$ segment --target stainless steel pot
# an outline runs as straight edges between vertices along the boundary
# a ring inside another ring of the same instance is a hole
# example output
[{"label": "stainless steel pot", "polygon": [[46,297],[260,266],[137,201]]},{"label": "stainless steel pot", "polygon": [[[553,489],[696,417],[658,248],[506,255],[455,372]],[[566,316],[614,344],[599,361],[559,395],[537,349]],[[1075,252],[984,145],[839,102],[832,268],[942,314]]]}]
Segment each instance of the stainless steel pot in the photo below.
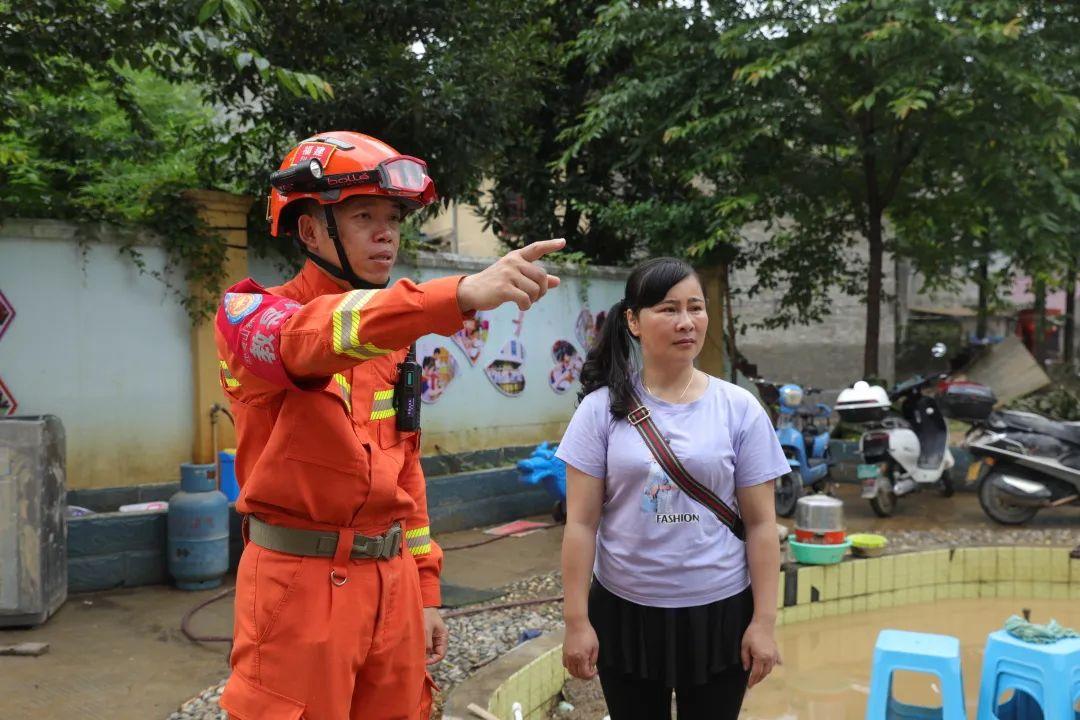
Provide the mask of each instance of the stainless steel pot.
[{"label": "stainless steel pot", "polygon": [[815,494],[802,497],[797,501],[795,517],[797,529],[818,532],[842,531],[844,526],[842,501],[836,498],[820,494]]}]

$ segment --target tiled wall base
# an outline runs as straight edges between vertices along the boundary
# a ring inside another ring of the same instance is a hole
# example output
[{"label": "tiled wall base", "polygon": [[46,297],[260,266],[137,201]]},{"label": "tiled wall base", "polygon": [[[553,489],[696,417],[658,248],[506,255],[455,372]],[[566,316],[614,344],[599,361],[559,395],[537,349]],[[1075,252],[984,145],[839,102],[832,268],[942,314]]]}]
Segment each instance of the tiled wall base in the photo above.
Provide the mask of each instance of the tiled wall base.
[{"label": "tiled wall base", "polygon": [[[778,624],[790,624],[814,619],[948,599],[1008,598],[1061,600],[1080,599],[1080,559],[1070,559],[1069,548],[1033,547],[967,547],[914,552],[867,559],[854,559],[832,566],[795,566],[781,571],[778,599]],[[568,675],[563,668],[560,638],[548,635],[520,646],[457,687],[448,699],[444,711],[444,720],[462,720],[470,716],[464,708],[472,701],[502,719],[510,720],[512,704],[521,703],[525,720],[545,720]]]}]

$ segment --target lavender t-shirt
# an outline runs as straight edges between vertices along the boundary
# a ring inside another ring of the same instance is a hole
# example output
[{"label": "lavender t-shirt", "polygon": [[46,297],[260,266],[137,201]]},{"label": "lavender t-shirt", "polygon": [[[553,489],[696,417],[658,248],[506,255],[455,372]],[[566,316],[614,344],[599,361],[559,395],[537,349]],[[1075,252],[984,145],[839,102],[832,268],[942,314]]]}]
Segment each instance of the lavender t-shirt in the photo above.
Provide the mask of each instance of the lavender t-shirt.
[{"label": "lavender t-shirt", "polygon": [[[610,415],[608,388],[600,388],[582,399],[555,454],[569,465],[604,482],[604,501],[598,530],[595,575],[604,586],[619,597],[640,604],[659,607],[685,607],[708,604],[740,593],[750,584],[745,547],[708,509],[683,493],[664,473],[633,426]],[[735,488],[753,486],[786,474],[790,469],[766,412],[750,392],[710,375],[708,388],[700,398],[685,404],[668,403],[649,395],[636,380],[637,392],[651,412],[654,421],[690,474],[737,510]]]}]

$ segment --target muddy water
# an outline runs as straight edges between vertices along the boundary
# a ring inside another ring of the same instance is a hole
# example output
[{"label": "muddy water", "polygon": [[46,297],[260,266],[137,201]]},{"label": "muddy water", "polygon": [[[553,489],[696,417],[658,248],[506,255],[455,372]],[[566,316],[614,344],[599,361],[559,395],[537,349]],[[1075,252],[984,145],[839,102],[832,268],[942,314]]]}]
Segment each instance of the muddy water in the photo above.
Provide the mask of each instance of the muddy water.
[{"label": "muddy water", "polygon": [[[879,630],[888,628],[953,635],[960,640],[965,693],[969,718],[976,714],[983,650],[988,633],[1001,628],[1008,617],[1026,607],[1032,609],[1032,621],[1044,623],[1053,618],[1066,627],[1080,629],[1080,602],[1064,600],[968,599],[941,601],[809,621],[778,628],[777,634],[784,662],[766,681],[748,693],[739,720],[863,720],[868,697],[873,648]],[[935,679],[923,674],[896,673],[893,693],[903,702],[940,707],[940,693]]]}]

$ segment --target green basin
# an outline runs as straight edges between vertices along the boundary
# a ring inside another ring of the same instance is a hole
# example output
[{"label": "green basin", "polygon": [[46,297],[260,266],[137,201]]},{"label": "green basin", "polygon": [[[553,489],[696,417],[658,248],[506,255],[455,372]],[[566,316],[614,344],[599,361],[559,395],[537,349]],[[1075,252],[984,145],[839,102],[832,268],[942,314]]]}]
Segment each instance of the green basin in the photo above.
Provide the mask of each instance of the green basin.
[{"label": "green basin", "polygon": [[795,540],[788,540],[796,561],[802,564],[826,565],[840,563],[851,545],[850,539],[838,544],[820,544],[802,543]]}]

